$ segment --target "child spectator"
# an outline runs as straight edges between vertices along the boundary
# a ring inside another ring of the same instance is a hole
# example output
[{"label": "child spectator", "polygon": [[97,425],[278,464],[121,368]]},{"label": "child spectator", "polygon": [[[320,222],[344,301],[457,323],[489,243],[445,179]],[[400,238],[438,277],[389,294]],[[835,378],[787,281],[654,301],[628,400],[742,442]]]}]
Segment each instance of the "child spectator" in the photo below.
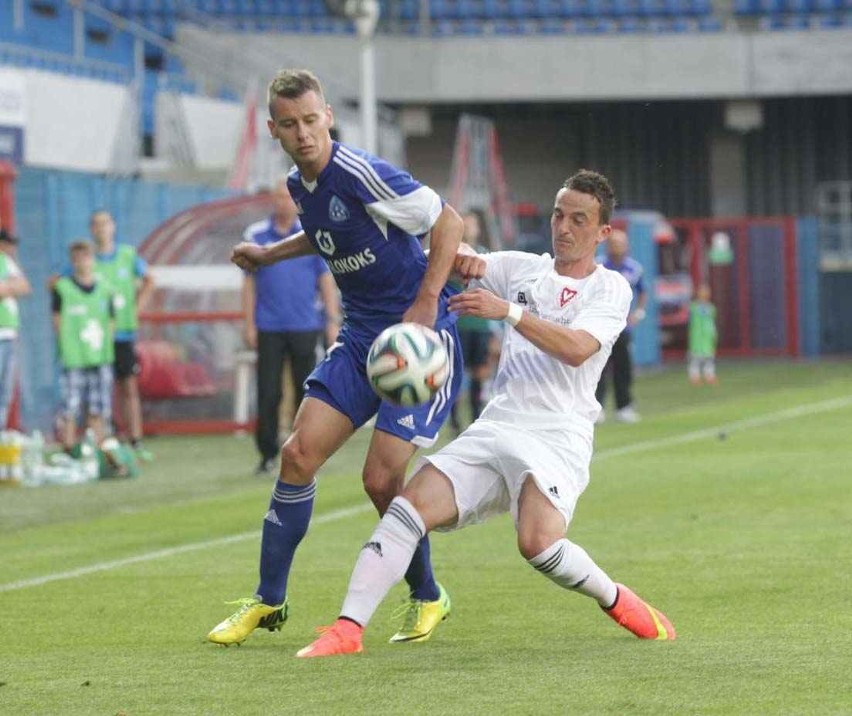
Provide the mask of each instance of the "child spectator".
[{"label": "child spectator", "polygon": [[70,452],[76,441],[76,428],[81,416],[85,414],[99,446],[110,430],[114,356],[113,337],[113,296],[111,286],[95,277],[95,254],[93,245],[87,241],[77,241],[69,247],[73,275],[58,279],[53,287],[52,306],[54,327],[57,333],[59,357],[62,369],[60,379],[63,407],[63,429],[61,438],[65,450]]},{"label": "child spectator", "polygon": [[690,304],[688,332],[688,373],[690,382],[696,385],[701,384],[702,379],[709,384],[715,384],[717,380],[715,369],[715,357],[717,340],[716,317],[716,307],[710,302],[711,294],[709,285],[701,284],[697,290],[695,299]]}]

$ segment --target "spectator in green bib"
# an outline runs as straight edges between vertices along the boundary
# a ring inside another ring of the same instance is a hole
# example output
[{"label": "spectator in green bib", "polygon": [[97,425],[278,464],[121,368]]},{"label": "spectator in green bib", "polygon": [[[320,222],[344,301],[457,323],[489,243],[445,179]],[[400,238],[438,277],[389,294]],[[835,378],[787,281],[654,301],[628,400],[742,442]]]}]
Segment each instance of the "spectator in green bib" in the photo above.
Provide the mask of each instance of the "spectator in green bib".
[{"label": "spectator in green bib", "polygon": [[17,298],[29,294],[31,290],[29,282],[15,261],[17,239],[0,226],[0,429],[6,429],[9,409],[13,399],[16,376],[16,350],[19,321]]},{"label": "spectator in green bib", "polygon": [[71,276],[62,276],[55,282],[52,292],[53,323],[56,331],[61,368],[60,383],[63,415],[62,442],[66,451],[70,453],[76,443],[77,425],[85,415],[99,446],[109,432],[111,417],[114,351],[113,334],[114,299],[111,286],[95,274],[95,250],[89,241],[76,241],[69,248],[72,270]]},{"label": "spectator in green bib", "polygon": [[152,459],[152,455],[142,445],[143,432],[142,410],[137,378],[140,368],[135,349],[139,313],[154,289],[154,284],[146,263],[131,246],[115,244],[116,225],[109,211],[99,209],[92,213],[90,220],[90,232],[96,247],[96,274],[111,284],[115,293],[115,319],[114,374],[126,430],[131,444],[138,458],[146,461]]},{"label": "spectator in green bib", "polygon": [[688,331],[688,373],[690,381],[693,385],[701,384],[702,379],[709,384],[717,384],[715,365],[715,359],[717,343],[716,309],[711,300],[711,289],[707,283],[700,285],[696,293],[695,299],[690,305]]}]

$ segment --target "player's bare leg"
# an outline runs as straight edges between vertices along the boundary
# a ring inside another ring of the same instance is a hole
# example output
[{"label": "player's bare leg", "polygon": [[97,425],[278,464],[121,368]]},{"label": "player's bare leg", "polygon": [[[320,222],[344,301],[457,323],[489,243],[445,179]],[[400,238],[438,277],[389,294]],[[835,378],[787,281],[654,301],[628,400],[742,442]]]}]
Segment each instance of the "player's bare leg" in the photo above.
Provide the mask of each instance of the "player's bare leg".
[{"label": "player's bare leg", "polygon": [[331,626],[323,629],[320,638],[298,652],[297,656],[305,658],[362,652],[361,633],[388,591],[402,578],[418,543],[427,532],[435,527],[454,524],[458,517],[452,485],[445,475],[430,465],[425,465],[412,479],[400,497],[394,499],[380,523],[362,550],[355,567],[339,619]]},{"label": "player's bare leg", "polygon": [[640,638],[653,639],[675,639],[675,631],[668,619],[660,612],[644,602],[625,586],[617,584],[595,563],[582,547],[571,542],[563,536],[566,526],[564,517],[541,491],[530,476],[523,486],[519,500],[518,540],[519,550],[532,566],[560,586],[595,599],[607,615]]}]

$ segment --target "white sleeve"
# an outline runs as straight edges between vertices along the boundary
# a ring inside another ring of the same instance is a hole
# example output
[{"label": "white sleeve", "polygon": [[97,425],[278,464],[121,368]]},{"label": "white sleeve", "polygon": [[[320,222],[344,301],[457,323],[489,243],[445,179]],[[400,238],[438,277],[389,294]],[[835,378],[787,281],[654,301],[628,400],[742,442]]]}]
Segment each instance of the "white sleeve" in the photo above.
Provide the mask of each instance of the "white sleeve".
[{"label": "white sleeve", "polygon": [[576,330],[584,330],[593,336],[603,346],[611,345],[625,328],[628,314],[632,299],[632,291],[626,280],[618,275],[619,281],[605,282],[598,290],[598,295],[571,321],[570,328]]},{"label": "white sleeve", "polygon": [[420,236],[429,232],[441,213],[443,208],[441,200],[437,193],[428,186],[420,186],[419,188],[405,195],[375,201],[365,205],[366,211],[381,222],[393,224],[411,235]]},{"label": "white sleeve", "polygon": [[514,251],[498,251],[490,253],[482,254],[481,258],[486,259],[486,273],[482,279],[470,283],[474,286],[478,286],[490,291],[499,297],[512,301],[511,289],[512,276],[527,266],[541,260],[539,256],[524,252]]}]

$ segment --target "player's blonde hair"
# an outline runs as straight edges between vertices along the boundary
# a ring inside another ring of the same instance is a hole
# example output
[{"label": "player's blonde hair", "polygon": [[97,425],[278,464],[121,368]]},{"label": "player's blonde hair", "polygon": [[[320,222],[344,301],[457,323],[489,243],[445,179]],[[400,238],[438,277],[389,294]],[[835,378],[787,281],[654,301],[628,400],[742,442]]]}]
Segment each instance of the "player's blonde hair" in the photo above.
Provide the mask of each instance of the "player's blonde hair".
[{"label": "player's blonde hair", "polygon": [[270,114],[272,116],[272,102],[277,96],[289,99],[295,99],[310,91],[314,91],[325,106],[325,100],[324,93],[319,79],[311,72],[305,69],[285,69],[277,72],[268,86],[267,97]]}]

